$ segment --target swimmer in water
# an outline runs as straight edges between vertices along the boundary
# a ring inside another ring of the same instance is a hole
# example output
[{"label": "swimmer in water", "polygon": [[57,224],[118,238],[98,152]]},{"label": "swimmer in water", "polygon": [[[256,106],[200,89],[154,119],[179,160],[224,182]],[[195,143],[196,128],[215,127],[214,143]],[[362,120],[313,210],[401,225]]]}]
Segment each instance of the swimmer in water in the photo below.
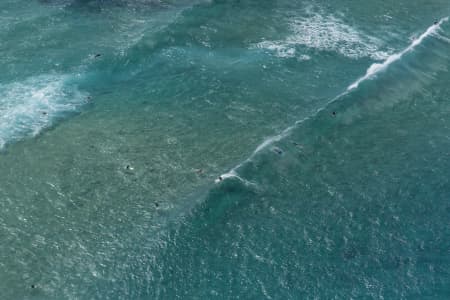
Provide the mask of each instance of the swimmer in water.
[{"label": "swimmer in water", "polygon": [[292,144],[297,147],[302,148],[303,148],[303,145],[297,142],[293,142]]},{"label": "swimmer in water", "polygon": [[283,151],[279,148],[273,148],[273,151],[278,154],[281,155],[283,154]]},{"label": "swimmer in water", "polygon": [[438,21],[436,21],[435,20],[434,25],[438,25]]}]

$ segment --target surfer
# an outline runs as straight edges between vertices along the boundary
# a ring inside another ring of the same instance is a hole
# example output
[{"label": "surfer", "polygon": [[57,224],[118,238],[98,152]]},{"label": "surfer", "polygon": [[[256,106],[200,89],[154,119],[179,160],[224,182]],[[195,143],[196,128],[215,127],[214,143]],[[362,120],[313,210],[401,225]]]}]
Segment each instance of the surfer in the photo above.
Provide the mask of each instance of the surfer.
[{"label": "surfer", "polygon": [[438,25],[438,21],[436,21],[435,20],[434,25]]},{"label": "surfer", "polygon": [[95,54],[94,58],[97,58],[101,56],[101,54]]},{"label": "surfer", "polygon": [[278,154],[281,155],[283,154],[283,151],[279,148],[275,147],[274,149],[273,147],[273,151]]}]

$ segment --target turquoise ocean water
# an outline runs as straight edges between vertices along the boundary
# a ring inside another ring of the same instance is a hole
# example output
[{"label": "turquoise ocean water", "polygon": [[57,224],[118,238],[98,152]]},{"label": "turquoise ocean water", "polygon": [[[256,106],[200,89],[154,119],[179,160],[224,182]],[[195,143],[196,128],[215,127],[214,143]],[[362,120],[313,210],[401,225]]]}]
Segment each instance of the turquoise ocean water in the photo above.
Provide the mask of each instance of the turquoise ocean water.
[{"label": "turquoise ocean water", "polygon": [[446,0],[382,0],[372,1],[279,0],[269,1],[242,0],[1,0],[0,13],[0,299],[450,299],[450,43],[450,2]]}]

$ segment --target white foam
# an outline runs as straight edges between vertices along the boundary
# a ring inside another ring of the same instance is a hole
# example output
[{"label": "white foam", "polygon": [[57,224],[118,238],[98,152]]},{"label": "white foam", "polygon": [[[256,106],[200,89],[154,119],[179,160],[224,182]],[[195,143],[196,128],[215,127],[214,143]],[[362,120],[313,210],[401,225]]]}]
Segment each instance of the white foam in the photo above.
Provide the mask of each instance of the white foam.
[{"label": "white foam", "polygon": [[298,58],[298,60],[302,60],[304,61],[311,60],[311,57],[309,55],[303,54],[304,55],[300,55]]},{"label": "white foam", "polygon": [[48,127],[57,119],[61,117],[66,113],[74,111],[82,104],[86,101],[86,96],[81,93],[72,85],[67,84],[68,76],[49,75],[40,76],[29,78],[22,82],[18,82],[7,84],[0,84],[0,150],[6,144],[10,142],[19,140],[27,136],[35,136],[44,128]]},{"label": "white foam", "polygon": [[232,169],[230,172],[223,174],[216,179],[215,182],[215,183],[219,183],[224,180],[230,178],[235,178],[239,177]]},{"label": "white foam", "polygon": [[318,14],[308,17],[298,18],[293,20],[290,27],[291,33],[285,40],[277,41],[263,41],[257,44],[256,47],[266,49],[274,52],[277,57],[292,57],[296,56],[296,46],[300,45],[323,51],[333,51],[350,58],[370,57],[376,60],[382,60],[390,54],[379,49],[382,43],[380,40],[363,33],[359,32],[336,17],[332,16],[323,16]]},{"label": "white foam", "polygon": [[228,172],[221,175],[215,180],[215,183],[219,183],[224,180],[228,178],[237,178],[247,184],[253,184],[238,176],[237,171],[241,166],[250,161],[255,157],[258,153],[274,143],[279,141],[285,137],[289,134],[291,130],[295,128],[295,124],[294,126],[289,127],[284,130],[279,134],[275,136],[270,137],[264,140],[253,152],[246,160],[237,165]]},{"label": "white foam", "polygon": [[413,40],[409,46],[399,53],[394,54],[388,57],[384,62],[380,63],[375,63],[370,66],[366,72],[366,74],[358,79],[347,88],[348,91],[352,90],[358,87],[360,83],[366,80],[371,78],[378,73],[383,70],[396,61],[400,59],[407,53],[411,51],[420,44],[421,44],[423,40],[427,37],[436,33],[440,27],[441,23],[448,21],[448,17],[441,20],[436,24],[434,24],[427,29],[424,33],[417,38]]},{"label": "white foam", "polygon": [[237,170],[245,164],[253,159],[255,155],[274,143],[279,141],[289,135],[293,129],[294,129],[300,124],[312,118],[324,110],[331,104],[349,93],[358,87],[360,83],[371,78],[375,74],[388,67],[392,63],[400,59],[403,55],[412,50],[418,45],[427,37],[434,34],[439,29],[441,24],[449,20],[448,17],[440,20],[438,23],[431,26],[418,38],[413,41],[409,46],[399,53],[394,54],[390,56],[382,63],[371,65],[366,72],[366,75],[360,78],[348,87],[347,90],[330,100],[326,104],[315,111],[312,115],[296,121],[293,125],[285,129],[279,134],[265,139],[254,151],[248,158],[230,170],[229,172],[222,175],[214,182],[218,183],[230,177],[235,177],[242,179],[237,175]]},{"label": "white foam", "polygon": [[447,37],[440,34],[437,31],[433,33],[433,36],[440,40],[441,40],[447,43],[450,43],[450,38]]},{"label": "white foam", "polygon": [[286,58],[288,58],[295,57],[296,53],[296,51],[294,47],[293,46],[286,43],[274,41],[262,41],[255,46],[258,48],[260,48],[268,50],[274,52],[277,57]]}]

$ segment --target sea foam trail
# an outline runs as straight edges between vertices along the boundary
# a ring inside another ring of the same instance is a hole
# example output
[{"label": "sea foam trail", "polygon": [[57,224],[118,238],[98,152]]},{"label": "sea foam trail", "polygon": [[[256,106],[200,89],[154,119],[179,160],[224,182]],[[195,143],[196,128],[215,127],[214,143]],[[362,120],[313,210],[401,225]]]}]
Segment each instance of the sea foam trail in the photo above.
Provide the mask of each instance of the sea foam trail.
[{"label": "sea foam trail", "polygon": [[69,83],[69,76],[65,75],[42,75],[29,78],[22,82],[18,82],[7,84],[0,84],[0,149],[10,142],[19,140],[27,136],[35,136],[43,129],[50,126],[59,118],[70,112],[76,111],[79,106],[86,102],[86,95],[80,92],[74,85]]},{"label": "sea foam trail", "polygon": [[246,182],[245,180],[238,176],[237,170],[250,161],[255,157],[255,155],[274,143],[279,141],[286,137],[300,124],[318,115],[321,111],[325,110],[328,106],[354,90],[363,82],[372,78],[377,74],[386,69],[393,63],[401,59],[404,55],[413,50],[420,44],[422,43],[425,38],[435,35],[443,23],[448,21],[450,17],[446,17],[431,26],[421,35],[416,39],[406,48],[402,51],[394,54],[388,57],[381,63],[375,63],[370,66],[364,75],[348,86],[346,90],[326,103],[324,106],[319,108],[311,115],[297,121],[291,126],[285,129],[279,134],[268,138],[261,143],[248,158],[234,167],[228,172],[223,174],[217,178],[214,182],[219,183],[228,178],[236,178],[242,181]]}]

